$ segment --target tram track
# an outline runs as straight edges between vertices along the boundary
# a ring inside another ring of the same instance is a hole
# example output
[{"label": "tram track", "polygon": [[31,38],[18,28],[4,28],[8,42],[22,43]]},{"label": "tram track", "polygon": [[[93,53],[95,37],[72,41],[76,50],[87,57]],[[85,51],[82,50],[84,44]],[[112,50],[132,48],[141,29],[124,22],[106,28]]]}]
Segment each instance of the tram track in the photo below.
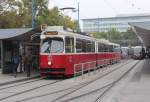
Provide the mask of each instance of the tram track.
[{"label": "tram track", "polygon": [[34,77],[28,78],[16,80],[10,82],[0,83],[0,87],[13,84],[23,82],[35,79],[40,78],[40,76],[36,76]]},{"label": "tram track", "polygon": [[124,77],[134,68],[135,68],[135,67],[139,62],[140,61],[137,62],[128,70],[122,75],[120,76],[122,77],[120,77],[116,80],[103,86],[92,91],[88,92],[84,94],[82,94],[79,96],[73,97],[66,100],[60,102],[67,102],[75,100],[85,96],[90,95],[97,92],[103,91],[95,100],[94,102],[99,102],[100,100],[110,89]]},{"label": "tram track", "polygon": [[[86,84],[70,92],[59,97],[52,101],[50,102],[59,102],[57,101],[67,96],[68,95],[73,93],[83,88],[96,81],[100,79],[113,72],[121,68],[122,67],[118,68],[117,69],[110,72],[111,73],[106,74],[101,77],[96,79],[97,80],[93,80],[93,81]],[[104,86],[99,89],[97,89],[93,91],[92,90],[92,93],[98,90],[101,90],[110,86],[112,86],[113,83],[115,83],[115,81],[111,83]],[[66,102],[70,101],[70,99],[68,100],[63,101],[61,102]],[[91,94],[91,92],[89,93],[87,94]],[[136,65],[138,62],[135,64]],[[130,62],[129,61],[129,63],[130,63]],[[128,64],[128,63],[127,62],[127,64]],[[126,65],[126,64],[125,63],[125,65]],[[124,66],[124,65],[123,64],[123,66]],[[120,79],[121,81],[121,78]],[[104,92],[105,92],[105,91],[104,90]],[[82,98],[82,95],[81,96]],[[79,97],[80,97],[80,96],[79,95]],[[97,101],[96,100],[96,102],[97,102]]]},{"label": "tram track", "polygon": [[16,93],[2,98],[0,98],[0,101],[2,101],[9,98],[19,95],[25,93],[38,89],[42,87],[49,86],[47,85],[52,85],[59,82],[64,81],[62,80],[56,80],[58,81],[54,81],[43,85],[41,85],[37,87],[32,88],[19,92]]},{"label": "tram track", "polygon": [[130,63],[133,63],[131,62],[127,62],[125,63],[121,65],[120,65],[111,71],[106,73],[106,74],[103,75],[91,81],[86,82],[78,85],[75,85],[71,87],[64,89],[56,91],[41,95],[39,95],[31,97],[17,101],[17,102],[21,102],[34,99],[37,98],[47,96],[54,94],[61,93],[59,92],[64,92],[70,90],[72,91],[65,93],[67,94],[60,95],[62,96],[55,98],[57,99],[55,99],[50,102],[55,102],[65,97],[70,94],[75,92],[80,89],[81,89],[86,86],[102,78],[115,71],[126,65]]},{"label": "tram track", "polygon": [[[2,90],[11,88],[23,85],[35,82],[40,81],[47,78],[48,77],[42,77],[38,78],[39,77],[36,78],[27,80],[22,82],[23,81],[19,82],[10,84],[4,86],[0,86],[0,92]],[[54,77],[53,79],[55,79]],[[13,84],[15,85],[12,85]]]},{"label": "tram track", "polygon": [[39,81],[45,78],[39,78],[34,80],[29,81],[29,80],[26,82],[21,82],[23,83],[19,82],[21,83],[17,82],[20,84],[16,84],[15,82],[15,85],[10,85],[9,87],[9,85],[5,87],[5,86],[1,88],[0,86],[0,91],[6,89],[19,86],[23,85],[34,82]]},{"label": "tram track", "polygon": [[110,82],[110,87],[109,87],[103,92],[101,92],[103,93],[99,95],[94,102],[99,102],[106,93],[114,86],[120,81],[122,80],[120,79],[122,79],[133,69],[137,66],[137,63],[138,65],[140,61],[139,61],[135,64],[128,70],[120,77],[115,81],[111,83]]}]

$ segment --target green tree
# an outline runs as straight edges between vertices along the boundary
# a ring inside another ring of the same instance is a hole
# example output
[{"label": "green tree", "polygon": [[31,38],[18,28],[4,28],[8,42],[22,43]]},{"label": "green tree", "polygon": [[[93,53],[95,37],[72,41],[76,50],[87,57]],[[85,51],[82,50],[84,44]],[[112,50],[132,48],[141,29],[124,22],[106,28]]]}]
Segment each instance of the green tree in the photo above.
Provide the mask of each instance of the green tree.
[{"label": "green tree", "polygon": [[117,40],[121,39],[121,33],[114,28],[113,28],[107,32],[107,36],[108,34],[107,39],[112,40]]},{"label": "green tree", "polygon": [[15,10],[16,5],[17,7],[17,2],[19,1],[13,0],[0,0],[0,15],[2,15],[6,12],[12,10],[10,11]]},{"label": "green tree", "polygon": [[72,29],[73,30],[77,30],[78,23],[76,22],[78,21],[73,21],[69,16],[65,16],[64,14],[63,19],[63,25]]},{"label": "green tree", "polygon": [[[24,27],[31,27],[32,8],[31,6],[32,4],[31,0],[1,0],[0,3],[0,28],[7,28]],[[35,17],[36,23],[36,27],[38,27],[42,24],[46,24],[50,26],[63,26],[66,22],[66,26],[73,29],[73,30],[77,29],[77,25],[76,21],[73,20],[69,17],[61,14],[58,8],[56,7],[52,8],[54,9],[49,10],[47,6],[48,6],[48,0],[35,0],[35,10],[36,14]]]},{"label": "green tree", "polygon": [[107,39],[107,33],[105,32],[94,32],[93,31],[92,36],[99,39],[104,39],[102,38]]},{"label": "green tree", "polygon": [[93,37],[98,38],[102,38],[112,40],[116,40],[121,39],[121,33],[116,30],[117,29],[113,28],[107,32],[96,32],[92,33]]},{"label": "green tree", "polygon": [[137,36],[134,31],[133,31],[130,27],[127,31],[122,33],[124,39],[137,39]]}]

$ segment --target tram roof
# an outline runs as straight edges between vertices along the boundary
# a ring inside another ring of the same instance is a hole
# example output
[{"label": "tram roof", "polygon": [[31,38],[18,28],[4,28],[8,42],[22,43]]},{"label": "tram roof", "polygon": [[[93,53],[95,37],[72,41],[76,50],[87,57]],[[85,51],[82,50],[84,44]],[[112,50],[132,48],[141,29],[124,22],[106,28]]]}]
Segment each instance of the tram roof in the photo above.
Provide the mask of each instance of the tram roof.
[{"label": "tram roof", "polygon": [[109,42],[109,45],[116,46],[120,46],[120,45],[115,43]]},{"label": "tram roof", "polygon": [[96,41],[104,44],[116,46],[119,46],[119,44],[117,44],[113,43],[108,40],[104,39],[97,39],[90,36],[85,35],[77,33],[75,33],[69,30],[69,31],[63,29],[63,26],[49,26],[43,31],[48,31],[46,32],[50,31],[54,31],[58,32],[58,35],[67,36],[79,38],[85,39],[93,41]]},{"label": "tram roof", "polygon": [[48,32],[49,31],[54,31],[58,32],[58,35],[67,36],[79,38],[90,40],[95,41],[96,39],[90,36],[85,35],[73,32],[69,29],[70,30],[65,30],[64,31],[63,26],[48,26],[47,29],[44,30]]},{"label": "tram roof", "polygon": [[105,44],[115,46],[121,46],[119,44],[113,43],[108,40],[104,39],[96,39],[97,41],[103,44]]}]

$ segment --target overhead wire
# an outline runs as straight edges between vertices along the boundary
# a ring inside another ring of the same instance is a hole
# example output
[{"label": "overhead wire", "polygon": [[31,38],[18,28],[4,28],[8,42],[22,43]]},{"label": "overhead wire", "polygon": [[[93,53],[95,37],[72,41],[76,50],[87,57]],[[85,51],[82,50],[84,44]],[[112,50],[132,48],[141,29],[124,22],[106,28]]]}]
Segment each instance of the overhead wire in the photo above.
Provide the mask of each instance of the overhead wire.
[{"label": "overhead wire", "polygon": [[[134,4],[134,0],[130,0],[129,2],[129,6],[130,6],[136,10],[140,10],[141,8],[140,7],[136,7],[135,2]],[[126,3],[128,1],[126,0],[122,0]]]},{"label": "overhead wire", "polygon": [[107,1],[109,0],[103,0],[107,6],[113,10],[114,12],[114,13],[118,14],[118,11],[111,5],[113,4],[109,4],[111,3]]}]

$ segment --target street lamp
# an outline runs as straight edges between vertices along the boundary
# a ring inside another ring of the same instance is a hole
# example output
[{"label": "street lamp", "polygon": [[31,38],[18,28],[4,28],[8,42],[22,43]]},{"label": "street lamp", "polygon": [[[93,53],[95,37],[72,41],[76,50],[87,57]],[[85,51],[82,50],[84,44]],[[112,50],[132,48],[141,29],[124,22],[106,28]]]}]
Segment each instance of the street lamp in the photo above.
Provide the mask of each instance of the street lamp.
[{"label": "street lamp", "polygon": [[59,9],[63,11],[66,10],[72,10],[72,11],[76,9],[77,8],[71,7],[63,7],[65,8],[61,8]]},{"label": "street lamp", "polygon": [[[65,8],[60,8],[61,11],[69,10],[73,10],[71,11],[74,12],[72,11],[76,9],[72,7],[63,7]],[[64,21],[64,28],[65,30],[67,26],[66,23],[65,19],[63,19]],[[63,15],[62,17],[64,17]]]},{"label": "street lamp", "polygon": [[77,9],[73,7],[65,7],[60,9],[61,11],[68,10],[72,10],[72,12],[78,12],[78,29],[77,29],[79,33],[80,29],[80,20],[79,22],[80,18],[80,14],[79,7],[79,1],[78,3],[78,8]]}]

